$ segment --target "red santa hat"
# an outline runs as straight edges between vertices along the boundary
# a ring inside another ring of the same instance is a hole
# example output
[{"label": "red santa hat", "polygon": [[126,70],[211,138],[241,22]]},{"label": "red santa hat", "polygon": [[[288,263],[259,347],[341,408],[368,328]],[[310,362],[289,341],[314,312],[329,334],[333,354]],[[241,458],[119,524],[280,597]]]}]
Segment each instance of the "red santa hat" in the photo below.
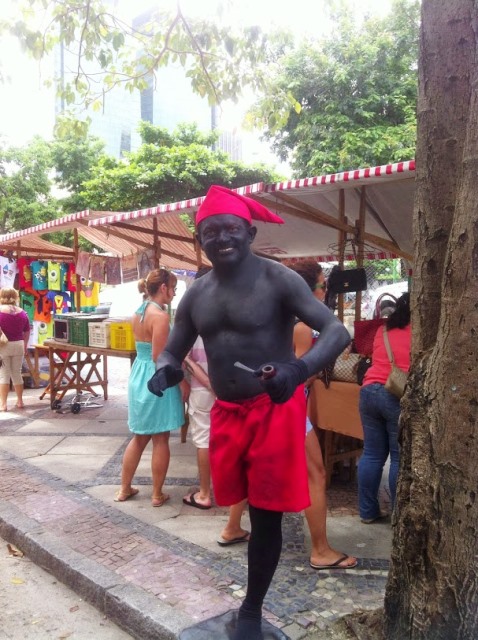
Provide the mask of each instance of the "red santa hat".
[{"label": "red santa hat", "polygon": [[283,224],[283,220],[260,203],[250,198],[241,195],[236,192],[224,187],[216,185],[212,185],[208,191],[206,196],[196,215],[196,227],[204,219],[211,216],[223,214],[231,214],[242,218],[246,220],[250,223],[254,220]]}]

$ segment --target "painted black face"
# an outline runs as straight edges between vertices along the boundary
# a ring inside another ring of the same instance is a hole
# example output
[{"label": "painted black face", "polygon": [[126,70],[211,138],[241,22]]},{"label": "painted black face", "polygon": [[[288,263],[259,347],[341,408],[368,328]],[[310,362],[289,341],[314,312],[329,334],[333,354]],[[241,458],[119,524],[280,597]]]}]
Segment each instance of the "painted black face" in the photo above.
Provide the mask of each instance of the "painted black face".
[{"label": "painted black face", "polygon": [[199,224],[198,233],[198,238],[201,245],[207,256],[213,265],[231,265],[238,264],[250,252],[250,246],[254,239],[256,232],[256,228],[251,226],[246,220],[231,214],[220,214],[205,219]]}]

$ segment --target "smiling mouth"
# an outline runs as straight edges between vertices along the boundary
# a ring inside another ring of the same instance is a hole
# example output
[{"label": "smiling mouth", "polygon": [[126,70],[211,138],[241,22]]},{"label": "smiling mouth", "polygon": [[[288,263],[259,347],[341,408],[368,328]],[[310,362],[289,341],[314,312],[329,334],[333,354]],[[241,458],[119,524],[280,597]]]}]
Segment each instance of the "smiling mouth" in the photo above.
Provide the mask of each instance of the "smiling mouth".
[{"label": "smiling mouth", "polygon": [[222,255],[224,255],[230,253],[234,250],[232,247],[229,247],[225,248],[219,249],[218,253]]}]

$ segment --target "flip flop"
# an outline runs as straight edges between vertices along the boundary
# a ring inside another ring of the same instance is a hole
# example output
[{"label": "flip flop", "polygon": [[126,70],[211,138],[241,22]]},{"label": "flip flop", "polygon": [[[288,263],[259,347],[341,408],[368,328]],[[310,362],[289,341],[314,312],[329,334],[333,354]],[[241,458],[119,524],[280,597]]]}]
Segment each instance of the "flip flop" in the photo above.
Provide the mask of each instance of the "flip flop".
[{"label": "flip flop", "polygon": [[216,541],[219,546],[225,547],[233,545],[240,543],[249,542],[250,532],[246,532],[243,536],[241,536],[228,540],[222,537]]},{"label": "flip flop", "polygon": [[323,565],[315,564],[310,561],[309,562],[310,567],[315,570],[343,569],[351,569],[357,566],[358,561],[350,565],[345,566],[341,566],[341,563],[349,557],[349,555],[345,553],[341,553],[343,554],[338,558],[336,562],[327,565]]},{"label": "flip flop", "polygon": [[123,494],[120,490],[116,492],[114,500],[116,502],[123,502],[135,496],[139,493],[139,490],[133,488],[129,494]]},{"label": "flip flop", "polygon": [[188,506],[194,507],[198,509],[204,510],[208,510],[211,509],[212,505],[211,504],[207,505],[202,504],[196,501],[194,496],[196,495],[192,492],[191,494],[187,496],[182,499],[182,502]]}]

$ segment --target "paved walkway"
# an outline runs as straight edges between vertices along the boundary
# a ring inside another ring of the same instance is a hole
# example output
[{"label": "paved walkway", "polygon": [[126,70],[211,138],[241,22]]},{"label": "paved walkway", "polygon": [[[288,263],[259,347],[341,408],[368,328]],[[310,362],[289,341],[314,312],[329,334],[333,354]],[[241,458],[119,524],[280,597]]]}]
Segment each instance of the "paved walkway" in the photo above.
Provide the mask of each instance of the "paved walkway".
[{"label": "paved walkway", "polygon": [[[39,390],[26,390],[26,410],[0,414],[0,535],[23,550],[31,558],[74,589],[132,635],[142,639],[176,639],[185,628],[239,606],[246,586],[247,562],[246,544],[223,548],[215,542],[227,518],[227,510],[222,508],[200,511],[182,504],[182,497],[197,486],[196,451],[190,442],[181,443],[179,433],[171,436],[171,461],[166,488],[172,499],[160,509],[150,507],[150,450],[146,451],[137,473],[138,496],[122,504],[112,501],[119,484],[122,455],[128,439],[125,387],[127,372],[118,359],[117,369],[110,365],[110,399],[101,407],[84,409],[74,416],[64,402],[65,413],[51,412],[48,399],[39,400]],[[302,514],[287,514],[284,519],[284,544],[281,560],[265,603],[265,617],[293,640],[299,640],[356,608],[375,608],[382,603],[388,567],[391,533],[390,524],[361,525],[356,512],[356,485],[335,480],[329,492],[328,532],[332,545],[361,558],[355,570],[315,572],[308,567],[309,539]],[[245,514],[243,525],[249,525]]]}]

